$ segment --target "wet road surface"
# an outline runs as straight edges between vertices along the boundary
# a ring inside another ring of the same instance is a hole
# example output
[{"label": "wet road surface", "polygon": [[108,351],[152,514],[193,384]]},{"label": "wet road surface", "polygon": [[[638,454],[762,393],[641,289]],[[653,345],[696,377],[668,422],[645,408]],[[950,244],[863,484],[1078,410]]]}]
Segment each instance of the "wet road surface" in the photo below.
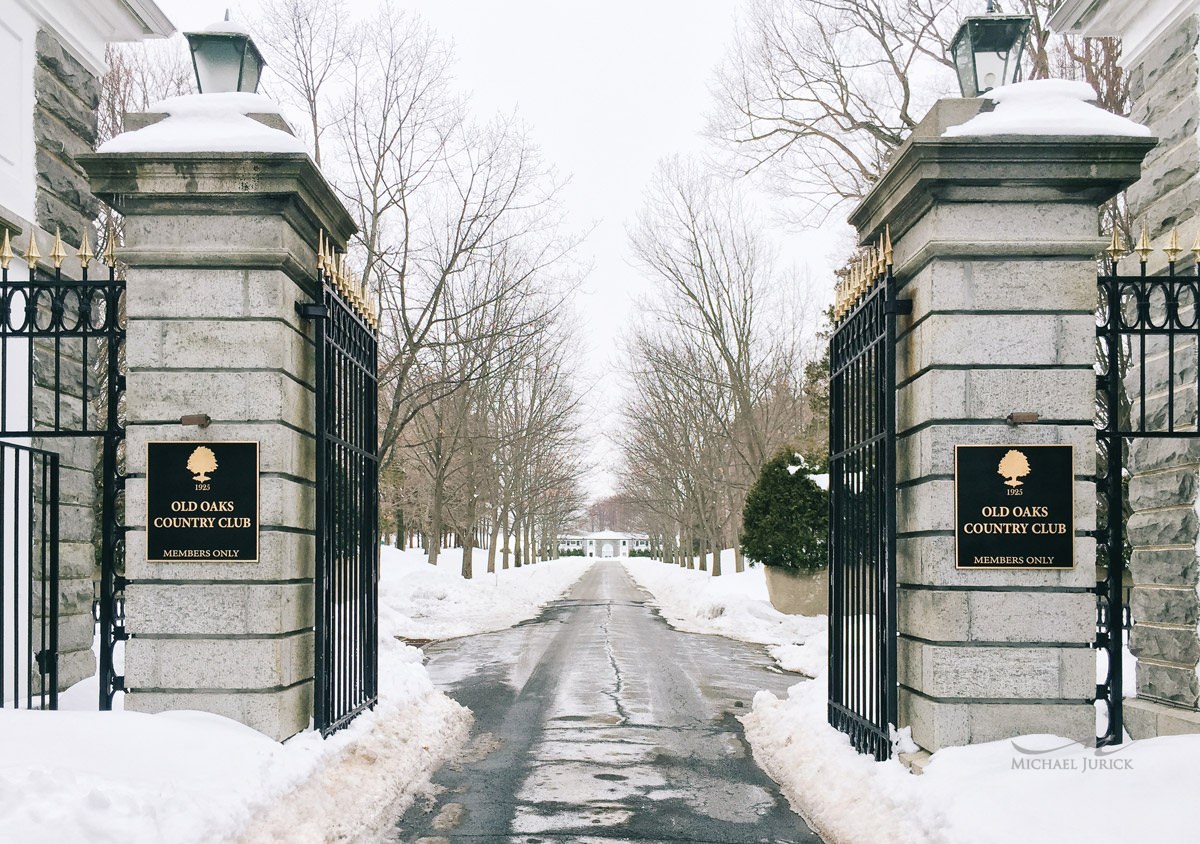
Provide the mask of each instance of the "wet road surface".
[{"label": "wet road surface", "polygon": [[778,671],[759,645],[674,631],[649,604],[650,595],[635,585],[618,562],[596,562],[565,599],[548,605],[541,615],[512,629],[433,644],[424,648],[433,681],[475,714],[476,723],[464,755],[438,772],[433,781],[439,792],[433,804],[418,800],[399,821],[388,840],[424,844],[483,841],[546,844],[561,842],[773,842],[820,842],[791,809],[775,784],[755,764],[736,717],[749,709],[755,690],[768,689],[780,695],[801,678]]}]

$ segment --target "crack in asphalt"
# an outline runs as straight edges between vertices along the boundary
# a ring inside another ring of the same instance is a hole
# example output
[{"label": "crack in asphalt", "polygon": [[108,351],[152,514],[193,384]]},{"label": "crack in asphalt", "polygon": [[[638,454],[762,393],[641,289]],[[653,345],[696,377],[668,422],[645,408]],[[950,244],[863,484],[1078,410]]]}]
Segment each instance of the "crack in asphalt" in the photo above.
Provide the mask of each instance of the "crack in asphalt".
[{"label": "crack in asphalt", "polygon": [[612,608],[611,603],[607,608],[606,618],[602,626],[605,636],[605,648],[609,663],[616,679],[616,690],[610,693],[607,689],[603,692],[612,700],[620,718],[618,725],[623,725],[629,723],[630,715],[625,709],[622,702],[623,680],[615,655],[612,644],[612,639],[609,627],[612,621]]}]

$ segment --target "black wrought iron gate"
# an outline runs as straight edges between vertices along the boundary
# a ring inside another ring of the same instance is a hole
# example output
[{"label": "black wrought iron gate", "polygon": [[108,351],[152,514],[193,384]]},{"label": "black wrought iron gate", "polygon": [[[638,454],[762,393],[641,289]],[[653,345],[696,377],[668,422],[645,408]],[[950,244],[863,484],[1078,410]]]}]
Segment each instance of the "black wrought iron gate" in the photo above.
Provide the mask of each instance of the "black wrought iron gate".
[{"label": "black wrought iron gate", "polygon": [[830,349],[830,498],[829,722],[850,736],[855,748],[883,760],[890,755],[889,727],[897,722],[896,632],[895,385],[896,315],[907,310],[909,303],[898,301],[892,272],[890,239],[853,268],[840,286]]},{"label": "black wrought iron gate", "polygon": [[[99,502],[89,493],[71,501],[73,506],[94,507],[98,521],[97,534],[74,544],[73,552],[86,554],[99,545],[99,577],[94,608],[99,638],[99,709],[111,709],[113,695],[124,688],[113,661],[116,644],[125,639],[123,620],[123,521],[120,511],[124,480],[118,455],[125,435],[119,409],[125,385],[121,369],[125,336],[124,303],[125,281],[119,277],[113,237],[110,232],[99,279],[88,272],[95,258],[86,242],[76,254],[81,270],[79,279],[64,278],[62,265],[67,256],[58,236],[48,257],[54,267],[44,270],[34,240],[23,255],[30,272],[23,279],[10,278],[11,247],[9,233],[5,230],[0,248],[0,432],[5,444],[0,455],[0,502],[10,511],[7,541],[0,535],[5,565],[25,572],[26,586],[9,593],[10,600],[24,594],[27,602],[19,608],[27,624],[26,649],[30,648],[29,632],[45,623],[42,645],[32,650],[46,695],[40,705],[51,708],[57,705],[58,570],[60,558],[60,470],[66,466],[57,452],[69,453],[77,460],[91,452],[71,446],[82,441],[99,442],[96,465],[69,467],[98,478]],[[10,647],[9,637],[0,626],[0,654]],[[12,646],[24,653],[15,634],[11,636]],[[24,546],[18,541],[24,528],[28,537]]]},{"label": "black wrought iron gate", "polygon": [[[1130,626],[1125,579],[1129,549],[1125,533],[1127,486],[1127,447],[1132,439],[1198,439],[1196,397],[1200,384],[1200,317],[1196,311],[1200,296],[1200,248],[1192,249],[1198,263],[1186,273],[1176,272],[1178,233],[1172,235],[1166,275],[1147,276],[1147,261],[1151,253],[1148,234],[1144,231],[1139,245],[1140,273],[1136,276],[1120,276],[1117,262],[1124,252],[1116,235],[1107,253],[1106,272],[1100,274],[1097,334],[1102,369],[1097,380],[1097,425],[1098,563],[1105,571],[1105,579],[1097,584],[1098,608],[1097,648],[1107,653],[1106,678],[1097,685],[1097,700],[1106,702],[1109,728],[1097,740],[1102,745],[1121,743],[1123,734],[1124,637]],[[1157,373],[1148,384],[1147,373]]]},{"label": "black wrought iron gate", "polygon": [[322,247],[318,255],[319,303],[298,305],[301,315],[315,320],[316,371],[317,527],[314,722],[325,735],[347,725],[358,713],[374,705],[378,696],[378,576],[377,333],[376,317],[364,291],[346,277],[344,256],[333,256]]}]

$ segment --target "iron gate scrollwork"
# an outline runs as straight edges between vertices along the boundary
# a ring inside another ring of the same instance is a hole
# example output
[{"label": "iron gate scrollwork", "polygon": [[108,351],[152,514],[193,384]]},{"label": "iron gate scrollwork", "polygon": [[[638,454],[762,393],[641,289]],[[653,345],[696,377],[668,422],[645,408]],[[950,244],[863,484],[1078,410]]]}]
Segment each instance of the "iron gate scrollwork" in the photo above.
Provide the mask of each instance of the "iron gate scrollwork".
[{"label": "iron gate scrollwork", "polygon": [[829,723],[849,735],[856,750],[884,760],[891,754],[890,726],[897,720],[895,436],[896,363],[895,358],[896,314],[909,311],[910,303],[898,300],[892,269],[890,235],[857,264],[839,286],[830,349],[830,493]]},{"label": "iron gate scrollwork", "polygon": [[365,290],[348,279],[344,255],[336,256],[323,245],[318,250],[318,303],[297,305],[300,315],[314,320],[316,356],[316,438],[317,442],[314,725],[327,735],[347,725],[357,714],[374,705],[378,697],[378,661],[377,657],[379,544],[378,536],[377,367],[378,357],[377,318]]},{"label": "iron gate scrollwork", "polygon": [[[1099,746],[1122,743],[1124,732],[1123,704],[1125,636],[1136,621],[1130,618],[1125,576],[1130,549],[1126,533],[1128,474],[1125,470],[1131,439],[1194,439],[1200,437],[1197,427],[1196,391],[1200,385],[1196,371],[1200,350],[1200,262],[1188,272],[1177,272],[1178,236],[1175,232],[1167,249],[1168,264],[1166,275],[1147,275],[1147,262],[1151,252],[1148,233],[1144,229],[1138,248],[1140,274],[1121,276],[1117,264],[1124,251],[1115,232],[1098,283],[1099,300],[1097,332],[1101,370],[1097,379],[1097,562],[1106,574],[1096,587],[1098,606],[1096,647],[1107,655],[1104,679],[1097,684],[1096,699],[1106,704],[1109,727],[1097,739]],[[1163,370],[1148,384],[1147,373],[1156,369]],[[1200,260],[1200,247],[1192,251]]]},{"label": "iron gate scrollwork", "polygon": [[[57,671],[58,585],[60,549],[59,510],[60,469],[69,468],[99,476],[98,537],[73,537],[72,553],[77,556],[99,545],[99,577],[94,611],[99,638],[99,709],[111,710],[114,693],[124,690],[124,678],[117,673],[114,656],[117,644],[126,638],[123,622],[123,579],[124,527],[120,509],[125,482],[119,456],[125,433],[119,410],[126,384],[121,370],[126,332],[124,313],[125,282],[118,272],[114,234],[109,231],[99,279],[92,276],[91,265],[96,258],[85,241],[76,254],[81,271],[78,279],[65,278],[62,265],[67,256],[60,236],[56,235],[50,254],[51,271],[38,265],[42,258],[32,235],[24,255],[29,275],[11,279],[8,265],[14,257],[7,229],[0,250],[0,437],[16,471],[0,472],[0,499],[30,519],[30,534],[46,559],[40,597],[32,595],[28,605],[35,618],[40,611],[47,624],[46,643],[36,658],[44,666]],[[56,451],[70,452],[77,461],[82,450],[71,446],[86,439],[99,442],[98,466],[67,466]],[[46,707],[57,706],[57,678],[46,677]],[[24,489],[19,461],[29,460],[32,485]],[[83,508],[92,504],[87,495],[70,505]],[[6,565],[12,549],[4,545]],[[0,632],[0,651],[7,647]],[[76,571],[82,562],[73,560]]]}]

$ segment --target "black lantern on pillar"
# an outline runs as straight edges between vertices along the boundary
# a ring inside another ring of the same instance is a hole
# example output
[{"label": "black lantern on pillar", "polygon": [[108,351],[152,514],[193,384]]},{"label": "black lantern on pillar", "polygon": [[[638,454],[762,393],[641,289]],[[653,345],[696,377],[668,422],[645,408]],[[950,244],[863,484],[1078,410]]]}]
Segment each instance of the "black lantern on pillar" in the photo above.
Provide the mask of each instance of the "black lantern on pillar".
[{"label": "black lantern on pillar", "polygon": [[994,88],[1019,81],[1021,77],[1021,61],[1025,40],[1031,21],[1031,16],[998,14],[994,0],[989,0],[986,15],[971,16],[964,19],[951,44],[951,51],[955,64],[963,97],[976,97]]},{"label": "black lantern on pillar", "polygon": [[227,11],[225,21],[211,25],[201,32],[184,33],[188,40],[200,93],[256,92],[265,61],[247,31],[236,24],[230,23]]}]

